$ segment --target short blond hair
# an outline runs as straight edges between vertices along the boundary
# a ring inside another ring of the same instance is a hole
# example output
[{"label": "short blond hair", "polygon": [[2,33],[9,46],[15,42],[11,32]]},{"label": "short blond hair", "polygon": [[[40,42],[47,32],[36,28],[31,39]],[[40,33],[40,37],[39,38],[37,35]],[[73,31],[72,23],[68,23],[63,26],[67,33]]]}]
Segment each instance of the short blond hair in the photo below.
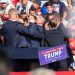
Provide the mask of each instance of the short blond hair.
[{"label": "short blond hair", "polygon": [[12,14],[10,13],[15,12],[18,10],[14,8],[11,8],[8,13],[10,17]]}]

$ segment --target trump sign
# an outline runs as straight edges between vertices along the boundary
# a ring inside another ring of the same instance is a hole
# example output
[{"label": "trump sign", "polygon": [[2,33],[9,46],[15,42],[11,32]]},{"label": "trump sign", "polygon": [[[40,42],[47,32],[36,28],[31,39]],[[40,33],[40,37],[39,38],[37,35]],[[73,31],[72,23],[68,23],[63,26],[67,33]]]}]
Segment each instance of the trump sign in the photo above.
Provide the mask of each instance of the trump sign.
[{"label": "trump sign", "polygon": [[39,57],[40,65],[44,65],[47,64],[61,60],[68,58],[66,47],[66,44],[62,44],[64,45],[56,46],[58,47],[46,48],[44,49],[45,48],[41,49],[43,48],[40,48],[41,51],[38,51]]}]

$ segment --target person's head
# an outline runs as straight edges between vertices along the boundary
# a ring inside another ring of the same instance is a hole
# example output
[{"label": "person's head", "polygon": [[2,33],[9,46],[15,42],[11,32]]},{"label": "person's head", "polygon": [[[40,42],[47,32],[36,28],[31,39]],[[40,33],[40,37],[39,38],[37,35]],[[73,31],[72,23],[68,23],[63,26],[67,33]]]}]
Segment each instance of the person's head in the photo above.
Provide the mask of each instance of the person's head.
[{"label": "person's head", "polygon": [[41,5],[41,0],[33,0],[33,2],[32,2],[35,9],[38,9]]},{"label": "person's head", "polygon": [[36,14],[36,9],[33,7],[32,6],[29,10],[29,14],[33,16],[37,15]]},{"label": "person's head", "polygon": [[18,17],[19,19],[18,15],[18,11],[15,9],[13,8],[9,10],[9,19],[16,21],[18,21]]},{"label": "person's head", "polygon": [[0,0],[0,7],[4,9],[5,9],[8,4],[8,0]]},{"label": "person's head", "polygon": [[28,1],[29,0],[21,0],[22,5],[25,6],[27,5]]},{"label": "person's head", "polygon": [[22,9],[20,14],[20,18],[23,19],[27,16],[26,11],[27,10]]},{"label": "person's head", "polygon": [[51,13],[53,14],[49,14],[48,17],[49,21],[48,26],[49,24],[50,28],[57,28],[60,23],[61,19],[59,14],[57,13]]},{"label": "person's head", "polygon": [[43,15],[47,15],[48,13],[47,7],[43,7],[42,6],[41,11]]},{"label": "person's head", "polygon": [[48,12],[47,7],[42,7],[41,10],[42,15],[45,19],[48,14]]},{"label": "person's head", "polygon": [[41,16],[36,16],[36,24],[42,26],[43,26],[44,20],[45,19]]},{"label": "person's head", "polygon": [[47,69],[43,68],[40,68],[33,70],[31,74],[32,75],[56,75],[54,71]]},{"label": "person's head", "polygon": [[53,9],[52,4],[50,1],[48,4],[47,2],[47,7],[48,13],[52,13]]}]

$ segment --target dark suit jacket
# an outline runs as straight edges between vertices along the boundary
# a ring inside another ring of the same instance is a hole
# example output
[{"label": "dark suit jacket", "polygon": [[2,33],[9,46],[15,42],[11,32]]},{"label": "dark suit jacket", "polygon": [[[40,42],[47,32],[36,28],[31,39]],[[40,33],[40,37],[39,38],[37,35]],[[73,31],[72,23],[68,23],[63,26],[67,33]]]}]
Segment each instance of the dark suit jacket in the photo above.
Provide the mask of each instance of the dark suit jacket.
[{"label": "dark suit jacket", "polygon": [[[33,33],[31,29],[32,29],[30,26],[29,28],[23,26],[23,24],[15,21],[11,21],[11,20],[8,21],[6,23],[4,23],[3,27],[2,27],[3,36],[4,36],[4,44],[6,47],[10,47],[10,48],[16,48],[16,47],[19,47],[19,43],[21,45],[23,44],[23,45],[25,44],[25,45],[28,45],[26,38],[27,35],[32,35]],[[22,35],[24,35],[23,37]],[[30,28],[30,29],[29,29]],[[25,38],[24,37],[25,37]]]},{"label": "dark suit jacket", "polygon": [[72,37],[70,31],[66,28],[65,27],[62,23],[58,26],[58,28],[57,29],[49,30],[45,30],[45,38],[48,42],[50,47],[51,46],[56,46],[66,43],[65,38],[67,39]]},{"label": "dark suit jacket", "polygon": [[43,27],[40,26],[35,24],[31,24],[31,25],[33,29],[32,30],[33,34],[34,35],[29,38],[30,39],[31,47],[35,47],[33,48],[38,47],[42,46],[41,45],[42,37]]}]

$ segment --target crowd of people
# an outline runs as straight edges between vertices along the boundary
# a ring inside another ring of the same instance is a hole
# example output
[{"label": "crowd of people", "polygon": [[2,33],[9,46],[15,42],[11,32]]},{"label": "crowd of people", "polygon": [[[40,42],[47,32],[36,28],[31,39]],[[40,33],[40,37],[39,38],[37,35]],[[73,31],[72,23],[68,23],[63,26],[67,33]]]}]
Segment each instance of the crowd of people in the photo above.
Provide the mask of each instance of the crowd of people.
[{"label": "crowd of people", "polygon": [[[68,45],[67,46],[67,51],[70,58],[69,60],[67,63],[67,59],[63,60],[50,64],[50,68],[54,69],[55,70],[65,70],[67,71],[69,67],[70,63],[69,62],[73,62],[70,59],[72,59],[73,54],[75,54],[75,45],[74,34],[75,36],[74,27],[74,16],[75,10],[74,4],[75,2],[73,2],[73,5],[71,0],[47,0],[42,6],[42,4],[41,0],[31,0],[33,1],[27,0],[0,0],[0,42],[1,46],[12,49],[13,48],[31,48],[48,47],[53,47],[58,46],[64,44]],[[70,31],[71,29],[72,31],[72,32]]]}]

